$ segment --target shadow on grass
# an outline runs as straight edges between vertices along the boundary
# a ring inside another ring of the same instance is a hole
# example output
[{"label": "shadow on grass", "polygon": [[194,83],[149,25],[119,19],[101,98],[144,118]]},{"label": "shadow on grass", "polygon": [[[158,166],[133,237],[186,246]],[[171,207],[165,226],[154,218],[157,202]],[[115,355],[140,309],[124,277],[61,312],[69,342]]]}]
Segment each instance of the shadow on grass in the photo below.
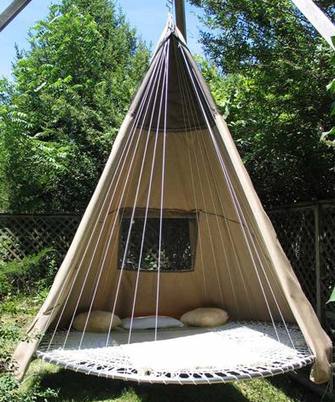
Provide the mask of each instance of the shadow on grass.
[{"label": "shadow on grass", "polygon": [[[307,389],[304,385],[300,384],[296,381],[295,381],[287,375],[282,375],[280,376],[276,376],[268,379],[268,381],[278,389],[280,389],[289,397],[300,402],[335,402],[335,394],[329,394],[322,396]],[[306,378],[308,378],[308,374],[306,374]],[[307,371],[304,373],[308,373]]]},{"label": "shadow on grass", "polygon": [[187,401],[194,402],[205,402],[218,400],[222,400],[232,402],[250,402],[232,385],[227,385],[219,384],[195,386],[191,385],[180,385],[140,384],[130,383],[105,379],[64,370],[60,370],[59,372],[46,374],[42,377],[41,385],[52,389],[59,390],[59,394],[57,401],[85,402],[98,401],[111,401],[115,400],[127,402],[183,402]]}]

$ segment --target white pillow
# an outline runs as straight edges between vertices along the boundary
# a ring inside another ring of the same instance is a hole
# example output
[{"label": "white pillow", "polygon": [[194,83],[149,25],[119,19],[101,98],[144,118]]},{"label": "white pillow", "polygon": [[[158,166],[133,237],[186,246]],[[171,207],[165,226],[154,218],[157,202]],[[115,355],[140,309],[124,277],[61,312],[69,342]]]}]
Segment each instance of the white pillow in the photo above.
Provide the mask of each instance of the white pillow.
[{"label": "white pillow", "polygon": [[214,327],[222,325],[226,323],[229,318],[228,314],[225,310],[218,308],[197,308],[184,314],[183,314],[180,320],[186,325],[197,327]]},{"label": "white pillow", "polygon": [[[137,329],[152,329],[156,327],[156,316],[152,315],[154,316],[134,317],[132,325],[132,329],[136,330]],[[183,327],[184,325],[182,322],[172,317],[164,316],[158,316],[157,323],[157,328],[172,328]],[[131,319],[129,316],[128,318],[122,319],[122,327],[126,329],[130,329]]]}]

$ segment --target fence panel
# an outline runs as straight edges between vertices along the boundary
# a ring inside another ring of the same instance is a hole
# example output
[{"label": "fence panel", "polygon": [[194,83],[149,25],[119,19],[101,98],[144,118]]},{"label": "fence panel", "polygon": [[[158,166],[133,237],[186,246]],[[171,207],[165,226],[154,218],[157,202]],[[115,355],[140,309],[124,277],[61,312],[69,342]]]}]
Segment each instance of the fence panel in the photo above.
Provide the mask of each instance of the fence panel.
[{"label": "fence panel", "polygon": [[24,256],[35,253],[46,247],[55,247],[61,255],[65,255],[73,237],[80,220],[80,216],[68,215],[0,215],[0,259],[7,261],[15,259],[22,259]]},{"label": "fence panel", "polygon": [[314,208],[306,208],[299,208],[290,210],[286,209],[281,209],[270,211],[270,216],[280,242],[295,271],[301,285],[306,295],[316,310],[317,305],[316,290],[316,255],[314,250],[316,246],[315,231],[315,217]]}]

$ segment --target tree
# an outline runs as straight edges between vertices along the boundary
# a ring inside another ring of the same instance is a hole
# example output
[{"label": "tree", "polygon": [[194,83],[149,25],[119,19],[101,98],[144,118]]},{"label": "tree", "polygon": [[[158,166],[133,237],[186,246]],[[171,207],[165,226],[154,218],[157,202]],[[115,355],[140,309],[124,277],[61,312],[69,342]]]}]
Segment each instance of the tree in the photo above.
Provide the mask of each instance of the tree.
[{"label": "tree", "polygon": [[[321,137],[321,140],[327,145],[335,148],[335,127],[333,127],[328,131],[324,132]],[[333,78],[331,82],[328,84],[327,88],[331,95],[334,97],[335,93],[335,78]],[[331,108],[331,115],[335,117],[335,99],[332,103]],[[335,65],[335,57],[333,54],[333,58],[332,60],[334,67]],[[335,37],[332,38],[334,44],[335,46]]]},{"label": "tree", "polygon": [[17,53],[17,60],[13,68],[14,82],[1,81],[0,122],[2,149],[0,160],[2,179],[6,186],[7,209],[14,211],[67,211],[82,210],[87,203],[111,149],[115,136],[128,107],[131,98],[148,64],[149,53],[144,43],[137,38],[135,30],[130,27],[123,14],[117,11],[113,2],[106,0],[63,0],[60,4],[51,6],[48,17],[34,26],[30,33],[30,51]]},{"label": "tree", "polygon": [[[268,206],[300,201],[335,197],[335,177],[334,173],[335,159],[334,151],[320,141],[321,132],[330,130],[334,121],[329,112],[331,101],[330,95],[326,90],[327,83],[334,74],[335,66],[331,62],[331,51],[301,14],[294,7],[290,0],[279,0],[275,2],[271,0],[193,0],[194,4],[202,7],[205,11],[204,21],[209,31],[202,32],[201,39],[206,52],[221,75],[213,80],[217,84],[211,84],[215,72],[209,64],[204,70],[205,75],[219,100],[256,188],[262,199]],[[331,18],[335,16],[335,7],[331,1],[319,1]]]}]

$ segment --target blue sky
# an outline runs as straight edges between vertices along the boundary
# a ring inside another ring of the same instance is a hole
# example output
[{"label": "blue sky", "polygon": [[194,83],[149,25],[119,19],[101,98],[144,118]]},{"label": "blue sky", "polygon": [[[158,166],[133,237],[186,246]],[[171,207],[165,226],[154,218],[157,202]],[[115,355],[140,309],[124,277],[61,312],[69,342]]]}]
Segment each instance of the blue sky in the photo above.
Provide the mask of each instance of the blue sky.
[{"label": "blue sky", "polygon": [[[17,44],[20,49],[24,48],[28,48],[27,35],[29,28],[37,21],[43,18],[47,15],[49,6],[58,0],[32,0],[28,5],[0,34],[0,76],[10,77],[12,61],[15,59],[15,50],[14,45]],[[166,0],[118,0],[118,2],[126,14],[129,21],[137,30],[144,40],[155,45],[165,24],[167,15]],[[198,42],[199,36],[199,29],[201,25],[198,19],[199,9],[186,4],[188,44],[193,53],[201,53],[201,47]],[[0,12],[7,7],[11,0],[0,0]]]}]

